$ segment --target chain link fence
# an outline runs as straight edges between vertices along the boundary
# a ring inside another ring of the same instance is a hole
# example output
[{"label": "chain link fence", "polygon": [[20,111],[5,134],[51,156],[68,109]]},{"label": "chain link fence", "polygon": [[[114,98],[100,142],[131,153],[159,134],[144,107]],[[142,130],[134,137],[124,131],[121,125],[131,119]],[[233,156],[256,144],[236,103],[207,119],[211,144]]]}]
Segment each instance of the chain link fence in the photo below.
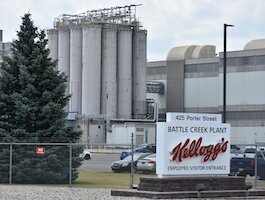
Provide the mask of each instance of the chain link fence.
[{"label": "chain link fence", "polygon": [[260,142],[256,141],[255,144],[254,149],[255,147],[255,155],[254,153],[255,165],[254,182],[254,186],[257,188],[265,188],[265,142]]},{"label": "chain link fence", "polygon": [[[265,141],[255,141],[254,143],[244,144],[237,144],[233,145],[233,149],[231,145],[231,162],[230,169],[231,175],[244,176],[246,176],[246,182],[248,182],[252,184],[254,188],[265,188]],[[241,149],[236,149],[239,147]]]},{"label": "chain link fence", "polygon": [[76,142],[68,138],[23,138],[8,138],[0,138],[0,182],[12,184],[13,183],[42,184],[53,183],[51,184],[62,183],[72,185],[72,183],[78,176],[77,168],[80,166],[83,159],[79,156],[82,152],[85,144]]}]

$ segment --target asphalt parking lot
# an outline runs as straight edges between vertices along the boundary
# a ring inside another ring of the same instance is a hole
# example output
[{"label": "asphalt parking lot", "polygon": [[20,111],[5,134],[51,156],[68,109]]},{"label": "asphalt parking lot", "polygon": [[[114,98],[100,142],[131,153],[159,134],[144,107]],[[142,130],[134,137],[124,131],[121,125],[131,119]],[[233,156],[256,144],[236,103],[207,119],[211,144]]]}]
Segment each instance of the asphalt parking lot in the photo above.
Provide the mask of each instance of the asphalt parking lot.
[{"label": "asphalt parking lot", "polygon": [[88,160],[84,160],[83,163],[80,167],[81,170],[85,170],[103,172],[111,172],[111,164],[112,162],[120,159],[120,154],[116,153],[92,153],[92,159]]},{"label": "asphalt parking lot", "polygon": [[[92,153],[92,159],[88,160],[84,160],[82,164],[79,169],[82,170],[94,171],[101,172],[112,172],[111,167],[111,163],[114,161],[120,160],[120,153]],[[247,176],[246,181],[249,182],[253,183],[254,186],[255,178],[256,177],[253,177]],[[260,183],[259,181],[257,187],[261,187],[264,188],[265,182],[265,181],[261,181]]]},{"label": "asphalt parking lot", "polygon": [[[111,163],[114,161],[120,160],[120,153],[92,153],[92,159],[88,160],[84,160],[82,165],[80,167],[81,170],[93,171],[102,172],[112,172],[111,167]],[[238,197],[231,197],[229,198],[204,198],[207,199],[212,199],[210,200],[217,199],[244,199],[246,198]],[[254,186],[254,177],[247,177],[246,181],[248,182],[252,182]],[[254,197],[252,196],[248,198],[251,199],[264,199],[264,197],[260,196],[256,196]],[[108,197],[109,199],[124,198],[122,197],[114,197],[110,196],[112,197]],[[139,199],[136,197],[128,197],[128,199]]]}]

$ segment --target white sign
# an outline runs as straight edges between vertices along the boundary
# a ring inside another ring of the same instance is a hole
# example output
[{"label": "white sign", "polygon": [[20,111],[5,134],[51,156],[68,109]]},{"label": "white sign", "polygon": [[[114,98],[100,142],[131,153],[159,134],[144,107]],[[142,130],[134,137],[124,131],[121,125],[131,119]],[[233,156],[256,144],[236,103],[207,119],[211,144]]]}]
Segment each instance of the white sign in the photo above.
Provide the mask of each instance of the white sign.
[{"label": "white sign", "polygon": [[166,122],[184,121],[189,122],[197,122],[218,123],[222,123],[222,119],[221,114],[212,114],[194,113],[172,113],[168,112],[167,114],[166,112]]},{"label": "white sign", "polygon": [[37,147],[36,150],[36,154],[44,155],[45,153],[45,148],[43,147]]},{"label": "white sign", "polygon": [[176,121],[178,122],[163,122],[157,123],[157,175],[160,177],[171,175],[209,175],[230,174],[230,124],[198,122]]}]

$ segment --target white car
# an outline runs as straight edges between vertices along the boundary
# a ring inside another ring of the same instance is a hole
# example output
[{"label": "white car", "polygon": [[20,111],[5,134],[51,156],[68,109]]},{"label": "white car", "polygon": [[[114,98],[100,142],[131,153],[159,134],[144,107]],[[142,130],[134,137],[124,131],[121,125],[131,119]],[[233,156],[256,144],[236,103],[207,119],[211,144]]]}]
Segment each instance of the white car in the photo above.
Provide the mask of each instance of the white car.
[{"label": "white car", "polygon": [[84,149],[83,153],[79,156],[83,158],[86,160],[88,160],[92,158],[91,156],[91,152],[86,149]]},{"label": "white car", "polygon": [[142,171],[144,173],[155,173],[156,171],[156,154],[152,154],[147,156],[143,158],[142,158],[137,161],[136,169],[139,171]]},{"label": "white car", "polygon": [[[244,157],[253,158],[255,157],[256,147],[257,146],[248,146],[244,148],[243,153],[244,153]],[[265,147],[262,147],[258,146],[257,149],[258,152],[257,153],[261,154],[261,152],[264,156],[265,152]]]}]

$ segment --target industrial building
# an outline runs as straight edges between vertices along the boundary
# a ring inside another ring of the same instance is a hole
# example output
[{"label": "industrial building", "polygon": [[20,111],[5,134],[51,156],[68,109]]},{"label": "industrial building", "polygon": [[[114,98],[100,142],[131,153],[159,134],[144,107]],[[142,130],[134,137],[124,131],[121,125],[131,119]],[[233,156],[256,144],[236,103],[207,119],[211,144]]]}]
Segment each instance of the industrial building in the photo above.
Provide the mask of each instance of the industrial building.
[{"label": "industrial building", "polygon": [[49,46],[52,58],[58,60],[58,69],[66,74],[69,80],[67,91],[72,97],[68,106],[67,111],[79,115],[84,115],[90,118],[129,119],[136,118],[145,118],[146,112],[145,103],[146,95],[145,86],[146,46],[146,30],[141,30],[140,23],[135,17],[136,4],[131,6],[108,8],[89,11],[76,15],[72,15],[64,14],[55,19],[54,28],[48,31]]},{"label": "industrial building", "polygon": [[[146,45],[147,30],[142,29],[140,22],[136,18],[136,5],[107,8],[88,11],[77,15],[63,14],[54,20],[54,28],[47,30],[48,40],[48,45],[51,51],[50,55],[53,59],[58,60],[58,70],[65,73],[68,78],[67,94],[71,94],[71,98],[66,108],[65,108],[68,113],[68,120],[77,121],[84,131],[84,136],[83,141],[87,141],[87,143],[103,143],[107,141],[107,132],[110,137],[115,124],[119,124],[123,127],[125,122],[145,122],[149,123],[150,120],[146,120]],[[149,130],[143,130],[142,134],[149,134]],[[142,130],[141,127],[135,127],[135,130]],[[154,127],[152,133],[155,134]],[[146,142],[144,139],[141,143]]]},{"label": "industrial building", "polygon": [[[215,46],[211,45],[191,45],[172,48],[168,54],[166,60],[151,62],[147,62],[147,99],[149,103],[148,110],[153,112],[153,106],[158,104],[159,116],[159,121],[165,121],[165,112],[213,113],[218,113],[222,114],[223,110],[223,52],[220,52],[218,56],[215,51]],[[265,141],[265,95],[264,91],[265,81],[265,39],[251,41],[245,45],[243,50],[227,52],[227,62],[226,111],[226,122],[231,124],[232,130],[232,135],[231,142],[235,144],[253,144],[257,141]]]},{"label": "industrial building", "polygon": [[[71,98],[66,108],[68,115],[67,123],[81,127],[84,133],[81,141],[90,144],[131,144],[131,133],[135,134],[135,143],[155,143],[155,121],[165,121],[166,112],[213,113],[223,114],[223,52],[217,53],[214,45],[195,45],[175,47],[169,50],[166,60],[146,62],[146,45],[147,31],[142,28],[141,23],[136,17],[136,11],[137,5],[130,6],[107,8],[89,11],[77,15],[65,14],[61,15],[55,19],[53,28],[47,31],[50,55],[53,59],[58,60],[58,69],[66,74],[68,78],[67,94],[71,94]],[[231,142],[235,144],[252,144],[256,141],[265,141],[265,95],[264,91],[265,79],[265,39],[259,39],[248,42],[242,50],[227,52],[226,57],[227,64],[226,121],[231,124],[232,130]],[[10,50],[10,43],[2,43],[2,31],[0,31],[0,58]]]},{"label": "industrial building", "polygon": [[[58,69],[66,74],[69,80],[67,92],[72,95],[70,102],[66,110],[69,114],[68,119],[80,125],[84,131],[84,136],[82,140],[88,143],[106,143],[111,144],[124,143],[128,144],[131,140],[131,132],[134,132],[137,143],[155,142],[155,120],[164,121],[167,112],[216,113],[222,113],[223,109],[223,53],[216,54],[215,45],[195,45],[176,47],[170,50],[165,60],[152,62],[146,62],[146,43],[147,31],[141,28],[141,24],[136,18],[136,5],[99,9],[76,15],[62,15],[55,19],[54,28],[48,30],[49,46],[51,50],[51,57],[58,60]],[[265,82],[265,40],[254,40],[247,43],[243,50],[227,52],[227,79],[226,116],[227,122],[232,124],[232,143],[241,144],[253,143],[258,140],[265,140],[265,95],[262,90]]]}]

